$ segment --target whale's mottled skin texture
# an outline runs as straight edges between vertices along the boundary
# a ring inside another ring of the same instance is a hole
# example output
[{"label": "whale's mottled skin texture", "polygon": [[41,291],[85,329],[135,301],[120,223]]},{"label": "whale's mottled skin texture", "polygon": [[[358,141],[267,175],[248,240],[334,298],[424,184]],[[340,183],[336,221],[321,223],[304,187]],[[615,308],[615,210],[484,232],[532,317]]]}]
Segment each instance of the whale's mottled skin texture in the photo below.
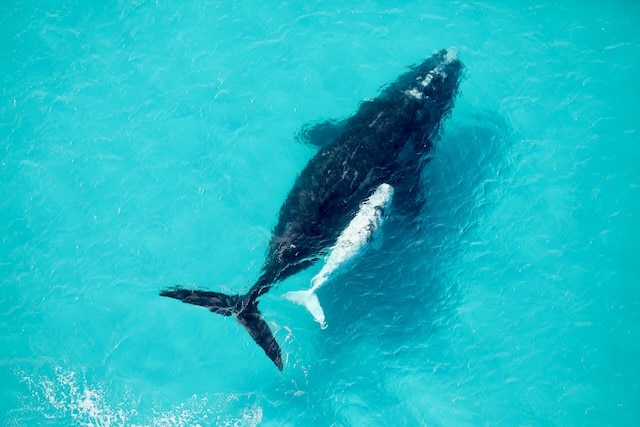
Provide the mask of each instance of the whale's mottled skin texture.
[{"label": "whale's mottled skin texture", "polygon": [[384,182],[392,186],[403,182],[417,182],[421,162],[439,135],[442,122],[452,108],[465,67],[451,50],[442,50],[415,66],[381,91],[377,98],[363,102],[354,115],[342,122],[328,122],[317,126],[323,130],[315,134],[331,136],[329,141],[309,141],[321,147],[300,174],[281,208],[277,224],[274,229],[260,277],[245,295],[227,295],[216,292],[173,288],[162,291],[160,295],[175,298],[187,303],[203,306],[216,313],[235,316],[280,370],[283,368],[280,348],[257,308],[258,298],[278,282],[308,267],[331,246],[356,213],[362,201]]}]

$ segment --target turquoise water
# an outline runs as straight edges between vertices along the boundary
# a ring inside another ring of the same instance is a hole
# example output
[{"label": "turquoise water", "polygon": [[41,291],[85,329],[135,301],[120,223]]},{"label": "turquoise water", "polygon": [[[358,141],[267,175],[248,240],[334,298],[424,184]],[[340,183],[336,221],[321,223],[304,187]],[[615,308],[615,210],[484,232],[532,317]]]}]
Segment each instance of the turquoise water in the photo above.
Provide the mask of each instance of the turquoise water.
[{"label": "turquoise water", "polygon": [[[9,426],[366,425],[638,425],[640,421],[640,248],[640,117],[639,113],[640,3],[620,0],[611,2],[418,2],[249,2],[105,1],[3,2],[0,6],[1,77],[0,98],[0,421]],[[329,327],[322,331],[304,309],[281,298],[285,291],[307,288],[319,265],[287,281],[261,299],[261,307],[283,349],[286,366],[281,374],[234,320],[157,296],[160,289],[175,284],[230,291],[246,290],[258,275],[270,233],[287,191],[315,150],[295,142],[294,135],[305,123],[350,115],[361,101],[436,49],[455,46],[468,69],[456,106],[422,178],[426,204],[421,212],[394,212],[383,227],[380,243],[342,275],[319,291]]]}]

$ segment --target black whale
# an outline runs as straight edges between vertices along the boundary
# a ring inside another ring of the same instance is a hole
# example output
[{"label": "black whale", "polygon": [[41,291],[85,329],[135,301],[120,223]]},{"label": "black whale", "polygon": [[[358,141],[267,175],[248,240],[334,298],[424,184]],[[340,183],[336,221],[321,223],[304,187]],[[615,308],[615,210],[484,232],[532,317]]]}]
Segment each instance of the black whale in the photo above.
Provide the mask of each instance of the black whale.
[{"label": "black whale", "polygon": [[162,291],[160,295],[175,298],[187,303],[203,306],[215,313],[236,317],[279,369],[283,368],[281,350],[270,329],[258,310],[258,298],[267,292],[276,283],[308,267],[334,242],[356,212],[361,202],[383,182],[393,186],[417,182],[422,161],[440,132],[441,123],[451,110],[464,67],[451,51],[443,50],[434,54],[421,64],[413,66],[393,83],[385,87],[377,98],[362,103],[355,115],[341,122],[328,122],[309,130],[306,134],[320,149],[301,172],[280,211],[278,222],[274,229],[260,277],[245,295],[228,295],[216,292],[173,288]]}]

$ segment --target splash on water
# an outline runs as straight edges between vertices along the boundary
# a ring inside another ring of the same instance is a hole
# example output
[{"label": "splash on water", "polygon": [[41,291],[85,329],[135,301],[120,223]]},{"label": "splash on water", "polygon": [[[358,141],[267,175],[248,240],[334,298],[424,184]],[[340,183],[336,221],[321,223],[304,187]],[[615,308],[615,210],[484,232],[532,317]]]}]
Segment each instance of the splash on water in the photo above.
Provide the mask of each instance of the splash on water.
[{"label": "splash on water", "polygon": [[[125,390],[120,399],[114,399],[113,393],[104,385],[90,381],[84,371],[79,372],[56,366],[51,375],[43,374],[32,374],[20,371],[16,372],[22,383],[26,384],[28,392],[20,397],[24,401],[23,412],[31,413],[50,421],[87,427],[147,426],[162,427],[182,427],[191,426],[202,427],[210,424],[230,427],[235,426],[256,426],[262,421],[263,415],[262,409],[256,402],[245,404],[237,416],[220,415],[229,413],[229,406],[244,398],[236,395],[217,395],[213,398],[194,394],[184,402],[172,405],[169,409],[161,409],[157,403],[145,401],[141,395],[134,395],[130,389]],[[25,414],[13,417],[10,425],[19,425]],[[146,407],[151,403],[153,407],[148,411],[141,408]],[[119,403],[113,405],[114,400]]]}]

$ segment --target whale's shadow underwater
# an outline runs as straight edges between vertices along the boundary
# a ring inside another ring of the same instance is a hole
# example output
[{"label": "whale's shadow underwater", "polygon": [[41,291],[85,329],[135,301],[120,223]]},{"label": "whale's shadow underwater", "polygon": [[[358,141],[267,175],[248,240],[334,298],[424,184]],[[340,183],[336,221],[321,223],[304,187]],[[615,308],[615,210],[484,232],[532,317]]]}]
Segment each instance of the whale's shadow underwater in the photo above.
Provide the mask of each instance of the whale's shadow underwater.
[{"label": "whale's shadow underwater", "polygon": [[468,284],[460,278],[464,264],[459,261],[468,253],[470,241],[486,210],[494,205],[489,200],[501,194],[495,176],[508,176],[513,160],[507,155],[517,136],[509,122],[495,111],[461,112],[449,123],[441,141],[429,155],[429,161],[420,178],[420,189],[408,201],[395,200],[383,227],[381,239],[361,258],[353,269],[345,269],[329,289],[319,291],[319,297],[326,306],[326,317],[332,322],[322,338],[322,345],[313,350],[318,363],[331,365],[341,358],[349,359],[359,348],[343,344],[355,337],[374,340],[380,351],[393,358],[399,349],[410,350],[417,340],[425,345],[438,330],[457,318],[457,310]]},{"label": "whale's shadow underwater", "polygon": [[[354,115],[344,120],[325,122],[302,130],[303,139],[319,148],[298,177],[280,210],[277,224],[274,228],[260,276],[247,293],[242,295],[229,295],[212,291],[191,290],[178,287],[163,290],[160,295],[208,308],[212,312],[236,318],[279,369],[283,368],[281,350],[268,325],[258,309],[259,297],[269,291],[273,285],[305,269],[324,256],[328,267],[322,270],[329,274],[355,256],[371,239],[392,199],[407,200],[417,195],[421,172],[426,162],[427,155],[440,135],[443,120],[450,114],[465,68],[452,50],[441,50],[403,74],[394,82],[384,87],[378,97],[362,102]],[[306,306],[321,324],[324,316],[314,291],[321,283],[318,279],[309,291],[289,295],[290,299]]]}]

